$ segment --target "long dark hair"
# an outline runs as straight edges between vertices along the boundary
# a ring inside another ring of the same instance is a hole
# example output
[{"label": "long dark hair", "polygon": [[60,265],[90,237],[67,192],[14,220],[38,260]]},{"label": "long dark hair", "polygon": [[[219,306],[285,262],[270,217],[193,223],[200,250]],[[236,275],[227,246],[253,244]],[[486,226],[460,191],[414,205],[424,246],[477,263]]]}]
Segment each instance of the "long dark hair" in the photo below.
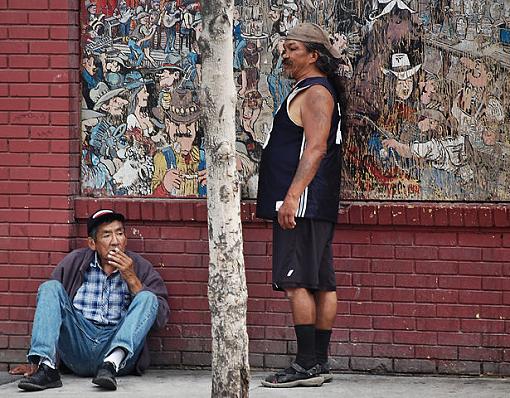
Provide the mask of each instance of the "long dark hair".
[{"label": "long dark hair", "polygon": [[[337,99],[340,105],[342,112],[346,113],[347,105],[347,95],[346,90],[345,77],[342,77],[339,73],[341,62],[340,60],[333,57],[323,44],[304,42],[304,45],[308,52],[317,52],[319,56],[316,62],[316,65],[319,70],[326,75],[335,89],[337,95]],[[343,123],[346,118],[342,118]]]}]

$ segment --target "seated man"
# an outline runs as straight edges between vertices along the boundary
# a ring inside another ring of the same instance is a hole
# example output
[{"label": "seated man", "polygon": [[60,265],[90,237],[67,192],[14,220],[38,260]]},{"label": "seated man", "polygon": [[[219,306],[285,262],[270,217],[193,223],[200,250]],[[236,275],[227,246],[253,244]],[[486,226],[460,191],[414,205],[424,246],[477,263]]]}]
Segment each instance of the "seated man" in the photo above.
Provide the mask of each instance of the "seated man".
[{"label": "seated man", "polygon": [[[98,210],[87,220],[88,247],[76,250],[67,255],[52,272],[50,279],[39,287],[32,333],[31,347],[28,353],[28,361],[34,365],[17,386],[22,390],[35,391],[62,386],[57,364],[57,357],[74,373],[81,376],[94,376],[92,383],[109,390],[115,390],[117,386],[115,376],[133,373],[141,374],[149,365],[149,353],[145,338],[152,326],[162,328],[168,319],[169,309],[167,301],[168,295],[164,282],[149,262],[134,252],[126,251],[127,239],[124,226],[124,216],[111,210]],[[23,366],[14,369],[11,373],[23,373]]]}]

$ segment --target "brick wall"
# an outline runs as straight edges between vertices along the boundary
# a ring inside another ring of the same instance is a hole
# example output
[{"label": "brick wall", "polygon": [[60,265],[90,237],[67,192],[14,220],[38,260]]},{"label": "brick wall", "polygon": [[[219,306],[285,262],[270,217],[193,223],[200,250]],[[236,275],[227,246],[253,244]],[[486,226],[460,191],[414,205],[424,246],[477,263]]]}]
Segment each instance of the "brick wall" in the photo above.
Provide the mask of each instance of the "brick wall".
[{"label": "brick wall", "polygon": [[[37,288],[58,261],[71,249],[82,245],[85,234],[84,222],[88,214],[102,205],[112,207],[128,215],[130,246],[150,259],[166,280],[171,297],[172,317],[165,330],[150,336],[154,364],[196,366],[210,364],[210,336],[207,300],[207,235],[205,201],[126,200],[100,200],[79,198],[79,94],[78,1],[48,0],[0,0],[0,370],[23,360],[28,344]],[[510,316],[510,266],[505,262],[510,252],[510,221],[507,207],[498,205],[360,204],[354,203],[340,211],[334,249],[338,282],[339,307],[331,351],[336,368],[344,370],[470,374],[509,374]],[[295,351],[294,337],[288,305],[282,294],[271,291],[270,283],[271,232],[268,224],[254,219],[254,204],[246,203],[242,207],[249,300],[248,322],[252,366],[284,367]]]}]

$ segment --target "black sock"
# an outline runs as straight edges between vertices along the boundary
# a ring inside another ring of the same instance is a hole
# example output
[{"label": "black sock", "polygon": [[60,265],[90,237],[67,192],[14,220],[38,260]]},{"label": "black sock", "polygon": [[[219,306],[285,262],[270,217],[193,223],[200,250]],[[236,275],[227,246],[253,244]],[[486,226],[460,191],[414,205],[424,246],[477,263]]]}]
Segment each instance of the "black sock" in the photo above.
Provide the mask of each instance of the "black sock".
[{"label": "black sock", "polygon": [[316,354],[315,347],[315,328],[313,324],[311,325],[295,325],[295,330],[297,341],[297,346],[298,350],[296,358],[296,363],[305,369],[309,369],[317,364]]},{"label": "black sock", "polygon": [[328,351],[332,330],[328,330],[316,329],[315,332],[315,342],[316,356],[318,363],[322,364],[326,364],[328,360]]}]

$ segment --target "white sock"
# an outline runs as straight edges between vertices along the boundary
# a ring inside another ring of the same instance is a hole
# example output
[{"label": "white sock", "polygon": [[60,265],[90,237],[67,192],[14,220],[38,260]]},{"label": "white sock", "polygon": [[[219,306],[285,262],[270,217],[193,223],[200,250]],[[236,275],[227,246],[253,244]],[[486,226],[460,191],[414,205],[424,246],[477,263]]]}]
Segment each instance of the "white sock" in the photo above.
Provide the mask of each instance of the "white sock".
[{"label": "white sock", "polygon": [[121,364],[126,355],[124,350],[118,347],[118,348],[114,349],[107,357],[106,356],[103,362],[110,362],[114,364],[115,366],[116,371],[118,371]]},{"label": "white sock", "polygon": [[53,369],[56,369],[56,367],[49,359],[45,358],[40,361],[40,364],[44,364]]}]

